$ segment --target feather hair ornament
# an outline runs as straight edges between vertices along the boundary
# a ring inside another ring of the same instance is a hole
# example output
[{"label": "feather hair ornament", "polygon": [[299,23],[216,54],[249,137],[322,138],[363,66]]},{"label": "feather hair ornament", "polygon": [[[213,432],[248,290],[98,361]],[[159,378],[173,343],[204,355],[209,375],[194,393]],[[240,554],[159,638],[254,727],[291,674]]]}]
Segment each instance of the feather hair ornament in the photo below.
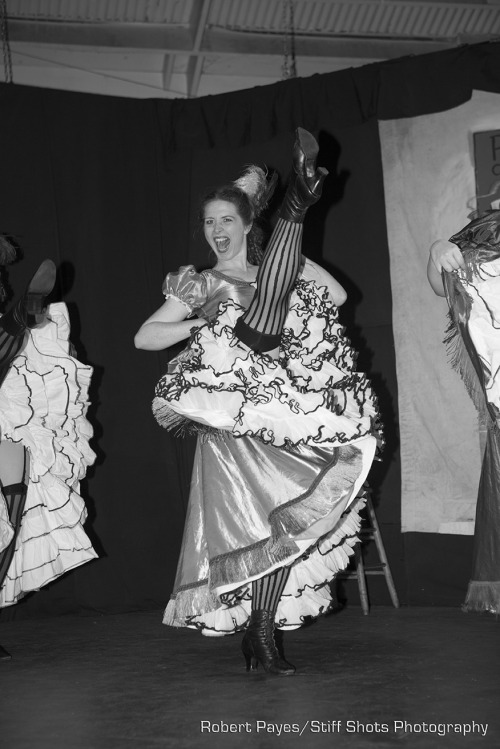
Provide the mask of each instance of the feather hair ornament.
[{"label": "feather hair ornament", "polygon": [[8,240],[6,236],[0,233],[0,267],[12,263],[16,258],[16,250],[12,243]]},{"label": "feather hair ornament", "polygon": [[248,165],[243,173],[233,184],[247,194],[254,208],[256,215],[259,215],[267,206],[273,194],[276,187],[278,176],[275,172],[268,181],[266,172],[261,168],[255,165]]}]

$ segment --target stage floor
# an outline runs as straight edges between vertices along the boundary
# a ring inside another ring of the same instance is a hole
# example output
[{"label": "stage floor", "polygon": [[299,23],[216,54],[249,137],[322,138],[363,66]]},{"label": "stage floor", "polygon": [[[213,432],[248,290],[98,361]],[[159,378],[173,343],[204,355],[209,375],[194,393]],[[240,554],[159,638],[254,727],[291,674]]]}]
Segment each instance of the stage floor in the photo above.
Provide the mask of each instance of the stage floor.
[{"label": "stage floor", "polygon": [[359,607],[349,607],[301,629],[285,634],[285,655],[298,668],[294,677],[273,677],[261,672],[246,674],[240,649],[241,635],[219,638],[202,637],[197,631],[169,628],[161,624],[162,611],[13,621],[0,625],[0,642],[13,656],[11,661],[0,661],[0,744],[3,749],[133,749],[212,747],[261,749],[266,747],[357,749],[372,747],[500,747],[500,619],[488,614],[465,614],[454,608],[405,608],[375,607],[364,617]]}]

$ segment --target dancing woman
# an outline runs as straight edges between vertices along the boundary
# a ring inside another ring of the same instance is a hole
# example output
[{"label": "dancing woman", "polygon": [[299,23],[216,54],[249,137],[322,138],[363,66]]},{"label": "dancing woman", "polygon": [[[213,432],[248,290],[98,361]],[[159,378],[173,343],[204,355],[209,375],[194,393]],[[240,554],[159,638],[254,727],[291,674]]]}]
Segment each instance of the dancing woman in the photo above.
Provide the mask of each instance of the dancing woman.
[{"label": "dancing woman", "polygon": [[427,272],[429,282],[437,295],[446,297],[449,309],[449,325],[446,340],[452,364],[459,373],[478,412],[479,422],[486,433],[475,515],[472,570],[463,610],[500,614],[500,369],[500,210],[490,209],[475,215],[469,223],[448,240],[440,239],[433,243],[430,251]]},{"label": "dancing woman", "polygon": [[326,170],[316,167],[317,143],[311,134],[299,128],[293,152],[293,173],[273,232],[262,258],[257,218],[269,200],[270,186],[263,171],[253,166],[237,181],[212,192],[203,200],[200,211],[205,237],[217,260],[213,268],[198,274],[190,265],[168,275],[164,285],[165,302],[140,328],[135,339],[136,347],[157,351],[189,337],[187,348],[171,362],[168,373],[158,383],[153,407],[156,418],[165,428],[194,427],[203,433],[198,442],[182,548],[173,594],[165,613],[165,624],[198,628],[206,635],[223,635],[246,629],[242,645],[247,670],[254,670],[260,662],[265,670],[276,675],[292,675],[295,669],[276,648],[274,629],[292,629],[328,610],[331,600],[329,584],[336,573],[347,565],[359,527],[360,491],[374,457],[378,414],[366,376],[354,371],[354,354],[339,325],[337,308],[346,300],[345,290],[330,275],[301,254],[303,223],[308,207],[319,199]]},{"label": "dancing woman", "polygon": [[[56,269],[52,260],[44,260],[31,280],[26,291],[6,313],[0,316],[0,608],[13,605],[29,592],[37,590],[71,569],[93,559],[97,556],[83,528],[87,510],[79,493],[79,483],[96,457],[88,444],[93,430],[85,416],[88,406],[87,397],[92,369],[75,359],[70,352],[68,312],[63,302],[45,307],[45,299],[54,287]],[[4,265],[15,258],[15,250],[6,237],[0,237],[0,264]],[[0,647],[0,659],[10,659],[9,653]],[[6,296],[0,283],[0,299]]]}]

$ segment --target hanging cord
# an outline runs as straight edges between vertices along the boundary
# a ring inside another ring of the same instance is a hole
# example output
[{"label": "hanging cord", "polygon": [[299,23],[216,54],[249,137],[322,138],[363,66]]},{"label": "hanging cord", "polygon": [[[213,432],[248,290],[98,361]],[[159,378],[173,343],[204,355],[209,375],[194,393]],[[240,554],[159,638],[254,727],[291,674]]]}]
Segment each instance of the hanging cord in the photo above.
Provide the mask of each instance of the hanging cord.
[{"label": "hanging cord", "polygon": [[4,65],[4,74],[6,83],[13,83],[12,59],[9,39],[8,26],[7,5],[6,0],[0,0],[0,36],[2,41]]},{"label": "hanging cord", "polygon": [[295,49],[294,16],[294,4],[293,0],[283,0],[283,16],[284,38],[283,52],[284,58],[282,68],[282,79],[293,78],[297,76]]}]

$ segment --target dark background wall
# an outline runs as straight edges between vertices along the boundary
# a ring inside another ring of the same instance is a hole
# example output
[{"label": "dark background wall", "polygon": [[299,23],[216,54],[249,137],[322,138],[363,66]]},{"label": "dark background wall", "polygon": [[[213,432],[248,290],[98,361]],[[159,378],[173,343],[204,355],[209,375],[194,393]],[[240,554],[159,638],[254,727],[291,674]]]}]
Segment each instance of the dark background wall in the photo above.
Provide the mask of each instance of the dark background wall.
[{"label": "dark background wall", "polygon": [[[209,265],[209,258],[196,222],[198,200],[208,188],[237,177],[243,165],[252,162],[277,170],[284,184],[289,170],[294,128],[299,124],[319,134],[322,164],[331,170],[323,200],[309,212],[305,232],[305,253],[322,264],[349,290],[341,317],[359,354],[359,368],[369,372],[379,399],[386,428],[387,445],[383,461],[374,465],[371,477],[377,512],[401,601],[406,604],[459,605],[463,599],[470,571],[472,538],[400,532],[400,465],[398,447],[397,388],[391,318],[391,296],[382,173],[377,121],[450,109],[469,99],[474,88],[500,92],[500,44],[488,43],[258,88],[190,101],[134,100],[43,90],[7,84],[0,85],[0,231],[11,235],[21,247],[22,259],[8,270],[9,286],[18,294],[41,259],[51,256],[59,266],[58,285],[52,296],[68,304],[77,354],[95,367],[89,415],[96,433],[92,445],[99,457],[83,484],[89,510],[87,529],[101,557],[1,613],[0,619],[75,612],[120,612],[164,606],[171,591],[181,539],[194,445],[193,439],[177,439],[157,426],[150,409],[154,386],[172,353],[136,352],[132,339],[141,322],[162,302],[161,285],[166,273],[182,264]],[[383,585],[369,585],[374,603],[389,602]]]}]

